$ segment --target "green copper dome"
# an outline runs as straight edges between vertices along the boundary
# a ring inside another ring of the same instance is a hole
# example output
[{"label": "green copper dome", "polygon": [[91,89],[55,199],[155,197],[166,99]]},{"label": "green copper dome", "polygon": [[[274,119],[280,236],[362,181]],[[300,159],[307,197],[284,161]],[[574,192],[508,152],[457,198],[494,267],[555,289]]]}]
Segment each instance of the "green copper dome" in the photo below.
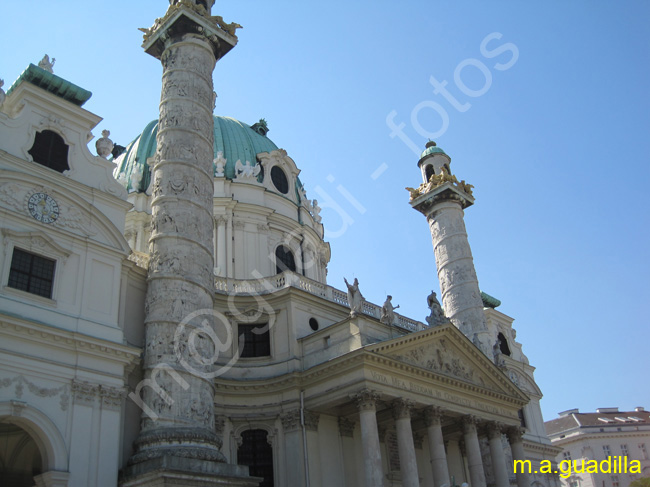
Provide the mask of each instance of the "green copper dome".
[{"label": "green copper dome", "polygon": [[[265,121],[261,121],[251,126],[229,117],[214,116],[214,158],[221,151],[226,160],[225,175],[227,179],[233,179],[235,175],[235,164],[239,159],[244,164],[247,160],[253,165],[258,164],[256,154],[264,152],[270,152],[279,148],[264,135],[268,129]],[[126,151],[115,159],[117,166],[114,172],[115,177],[119,179],[126,178],[128,192],[145,192],[150,183],[151,176],[147,160],[155,154],[157,145],[156,138],[158,127],[158,120],[154,120],[148,124],[140,135],[126,147]],[[133,177],[134,172],[143,172],[137,187],[133,187],[131,183],[137,183],[137,177]]]},{"label": "green copper dome", "polygon": [[434,154],[447,154],[440,147],[433,145],[432,145],[428,147],[422,152],[420,159],[422,159],[426,157],[427,156]]}]

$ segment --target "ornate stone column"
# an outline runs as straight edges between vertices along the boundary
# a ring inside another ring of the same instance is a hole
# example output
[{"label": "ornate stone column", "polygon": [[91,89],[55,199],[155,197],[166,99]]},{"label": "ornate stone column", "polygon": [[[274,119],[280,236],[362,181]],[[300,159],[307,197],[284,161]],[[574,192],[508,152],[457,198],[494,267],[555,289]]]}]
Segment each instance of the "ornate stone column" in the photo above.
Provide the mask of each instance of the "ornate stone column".
[{"label": "ornate stone column", "polygon": [[[487,355],[490,356],[491,348],[476,272],[465,226],[463,210],[474,203],[470,185],[457,181],[455,176],[449,175],[448,168],[437,162],[434,175],[412,194],[411,206],[426,216],[430,228],[442,297],[442,302],[446,316]],[[430,154],[422,157],[419,164],[426,166]],[[451,161],[445,154],[448,165]]]},{"label": "ornate stone column", "polygon": [[395,421],[396,427],[402,482],[404,487],[420,487],[419,479],[411,422],[411,416],[410,411],[414,404],[412,401],[404,399],[398,399],[393,402],[393,416]]},{"label": "ornate stone column", "polygon": [[470,485],[473,487],[486,487],[486,482],[479,442],[477,432],[477,426],[479,419],[473,416],[465,416],[462,420],[464,438],[467,458],[468,460],[468,468],[470,476]]},{"label": "ornate stone column", "polygon": [[160,479],[134,480],[136,476],[155,471],[158,475],[170,468],[192,472],[195,485],[214,484],[215,478],[224,475],[241,478],[228,485],[257,485],[251,480],[246,480],[247,469],[225,464],[225,456],[219,451],[223,441],[214,429],[214,391],[209,368],[204,365],[214,354],[214,344],[202,330],[214,328],[213,309],[214,290],[213,221],[213,118],[214,98],[212,74],[216,61],[233,47],[238,40],[210,15],[212,1],[172,2],[166,14],[145,33],[143,46],[147,53],[159,59],[163,68],[159,123],[157,135],[157,149],[152,167],[152,233],[149,241],[151,256],[145,305],[145,341],[144,380],[139,386],[137,397],[142,392],[142,426],[126,476],[125,485],[147,485]]},{"label": "ornate stone column", "polygon": [[366,487],[383,487],[384,483],[384,477],[381,458],[381,454],[376,414],[376,402],[379,398],[379,394],[374,391],[364,389],[354,396],[360,416],[360,425],[361,431],[362,449],[364,457],[364,475]]},{"label": "ornate stone column", "polygon": [[427,428],[430,456],[430,461],[433,474],[434,487],[440,487],[444,484],[450,485],[450,478],[441,424],[442,414],[442,408],[431,406],[424,410],[424,418]]},{"label": "ornate stone column", "polygon": [[503,448],[502,439],[503,425],[492,422],[487,425],[487,429],[494,476],[495,476],[496,487],[509,487],[510,483],[509,482],[508,472],[505,455]]},{"label": "ornate stone column", "polygon": [[[522,427],[512,427],[507,430],[507,435],[511,448],[513,460],[519,460],[523,461],[527,459],[525,453],[523,446],[523,435],[525,431]],[[518,487],[531,487],[530,479],[527,471],[525,471],[522,466],[516,473]]]}]

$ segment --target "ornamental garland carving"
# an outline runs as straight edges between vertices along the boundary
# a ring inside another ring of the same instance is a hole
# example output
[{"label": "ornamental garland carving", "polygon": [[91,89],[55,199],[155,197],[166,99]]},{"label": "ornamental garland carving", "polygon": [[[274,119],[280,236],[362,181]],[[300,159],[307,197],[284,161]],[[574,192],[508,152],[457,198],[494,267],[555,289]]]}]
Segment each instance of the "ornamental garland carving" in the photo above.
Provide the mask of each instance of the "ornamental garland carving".
[{"label": "ornamental garland carving", "polygon": [[64,385],[54,388],[48,388],[40,387],[30,381],[23,376],[21,375],[12,378],[0,379],[0,388],[6,388],[15,385],[14,392],[16,398],[21,399],[24,393],[24,387],[27,386],[28,391],[36,396],[44,398],[60,396],[59,405],[61,410],[65,411],[68,409],[70,397],[70,393],[68,385]]}]

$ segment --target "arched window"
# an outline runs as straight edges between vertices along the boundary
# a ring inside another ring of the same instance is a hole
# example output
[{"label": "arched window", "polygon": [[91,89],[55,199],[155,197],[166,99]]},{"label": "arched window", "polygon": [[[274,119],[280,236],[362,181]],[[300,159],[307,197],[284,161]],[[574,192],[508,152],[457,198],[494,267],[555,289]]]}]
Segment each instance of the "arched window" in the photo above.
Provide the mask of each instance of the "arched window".
[{"label": "arched window", "polygon": [[294,256],[290,249],[284,245],[281,245],[276,248],[275,254],[276,258],[276,273],[280,273],[289,270],[296,273],[296,266]]},{"label": "arched window", "polygon": [[45,166],[61,173],[69,169],[68,158],[68,147],[65,143],[64,139],[58,134],[50,130],[44,130],[41,132],[36,132],[35,139],[32,148],[28,151],[35,162]]},{"label": "arched window", "polygon": [[509,348],[508,343],[505,337],[502,333],[498,333],[498,338],[500,341],[500,350],[502,354],[509,356],[511,356],[511,352]]},{"label": "arched window", "polygon": [[249,472],[251,476],[260,477],[264,479],[259,485],[262,487],[274,487],[273,468],[273,454],[271,445],[267,442],[267,431],[260,429],[253,429],[242,432],[242,443],[237,452],[237,463],[243,465],[249,466]]},{"label": "arched window", "polygon": [[34,477],[42,473],[42,461],[40,452],[36,443],[29,433],[18,426],[10,423],[0,423],[0,485],[4,486],[21,487],[30,487],[34,485]]},{"label": "arched window", "polygon": [[427,164],[425,167],[425,172],[426,180],[428,181],[430,180],[432,175],[434,175],[435,171],[434,170],[433,165]]}]

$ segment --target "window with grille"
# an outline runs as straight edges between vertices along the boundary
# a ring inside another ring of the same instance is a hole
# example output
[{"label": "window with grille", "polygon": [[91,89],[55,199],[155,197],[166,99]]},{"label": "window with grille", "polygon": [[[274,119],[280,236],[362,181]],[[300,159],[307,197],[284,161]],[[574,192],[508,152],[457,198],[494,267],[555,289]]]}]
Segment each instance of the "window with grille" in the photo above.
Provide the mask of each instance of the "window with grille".
[{"label": "window with grille", "polygon": [[609,445],[603,445],[603,450],[605,457],[607,457],[611,456],[611,451]]},{"label": "window with grille", "polygon": [[563,452],[563,459],[566,460],[570,461],[572,460],[571,455],[572,454],[568,451],[564,451],[566,452]]},{"label": "window with grille", "polygon": [[294,256],[292,252],[289,248],[284,245],[279,245],[276,249],[275,253],[276,259],[276,273],[281,273],[287,270],[294,272],[296,272],[296,266]]},{"label": "window with grille", "polygon": [[619,477],[617,476],[613,476],[611,477],[612,483],[612,487],[619,487]]},{"label": "window with grille", "polygon": [[68,146],[60,135],[50,130],[44,130],[41,132],[36,132],[35,139],[32,148],[28,151],[35,162],[62,173],[69,169],[68,158]]},{"label": "window with grille", "polygon": [[239,330],[239,344],[241,352],[240,357],[263,357],[271,355],[270,344],[270,332],[268,324],[263,324],[245,325],[241,324],[238,326]]},{"label": "window with grille", "polygon": [[8,287],[17,289],[40,296],[48,298],[52,298],[52,292],[55,267],[56,261],[16,248],[14,248],[11,264],[8,283]]},{"label": "window with grille", "polygon": [[242,443],[237,452],[237,463],[243,465],[249,466],[249,472],[251,476],[264,478],[259,487],[274,487],[273,470],[273,454],[271,445],[267,442],[267,431],[260,429],[254,429],[245,431],[241,435],[242,439]]},{"label": "window with grille", "polygon": [[648,460],[648,454],[646,449],[646,445],[643,443],[641,444],[638,445],[638,446],[641,451],[642,455],[642,457],[644,460]]},{"label": "window with grille", "polygon": [[627,444],[623,444],[622,443],[621,448],[622,455],[627,456],[628,454],[628,448]]}]

